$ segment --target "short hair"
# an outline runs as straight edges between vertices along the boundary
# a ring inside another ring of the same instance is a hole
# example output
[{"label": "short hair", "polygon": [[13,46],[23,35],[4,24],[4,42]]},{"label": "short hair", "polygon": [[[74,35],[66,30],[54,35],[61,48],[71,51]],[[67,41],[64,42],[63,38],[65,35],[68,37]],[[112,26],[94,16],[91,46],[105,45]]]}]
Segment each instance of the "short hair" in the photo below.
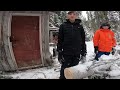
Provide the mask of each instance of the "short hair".
[{"label": "short hair", "polygon": [[106,23],[102,23],[100,27],[100,29],[103,29],[103,26],[108,26],[109,28],[107,29],[111,29],[111,27],[109,23],[107,21]]},{"label": "short hair", "polygon": [[68,14],[75,13],[77,14],[77,12],[75,11],[68,11],[67,15]]}]

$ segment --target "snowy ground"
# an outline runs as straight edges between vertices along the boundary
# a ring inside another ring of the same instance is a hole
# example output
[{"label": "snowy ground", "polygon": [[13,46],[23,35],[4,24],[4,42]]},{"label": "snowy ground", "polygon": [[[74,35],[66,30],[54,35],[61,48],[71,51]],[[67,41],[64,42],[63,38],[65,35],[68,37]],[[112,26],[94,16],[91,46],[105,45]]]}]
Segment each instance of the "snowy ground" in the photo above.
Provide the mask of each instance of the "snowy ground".
[{"label": "snowy ground", "polygon": [[13,78],[14,79],[59,79],[59,75],[60,65],[58,62],[57,58],[55,58],[54,61],[54,65],[52,66],[47,67],[43,67],[39,68],[26,70],[22,71],[20,71],[9,73],[5,73],[5,76],[8,76]]},{"label": "snowy ground", "polygon": [[[27,70],[25,71],[20,71],[12,73],[5,73],[5,76],[9,76],[13,78],[14,79],[59,79],[59,75],[60,65],[57,59],[58,58],[54,59],[54,66],[48,67],[39,68]],[[87,53],[86,60],[88,61],[93,59],[94,57],[94,49],[92,41],[90,42],[86,42],[87,46]],[[50,47],[50,51],[52,54],[52,51],[53,47]]]},{"label": "snowy ground", "polygon": [[[61,65],[57,64],[55,65],[50,67],[46,67],[33,69],[22,71],[20,71],[12,73],[6,73],[5,77],[6,76],[14,77],[12,78],[14,79],[58,79],[59,77],[59,71],[60,67],[59,66]],[[57,61],[56,58],[55,60]]]}]

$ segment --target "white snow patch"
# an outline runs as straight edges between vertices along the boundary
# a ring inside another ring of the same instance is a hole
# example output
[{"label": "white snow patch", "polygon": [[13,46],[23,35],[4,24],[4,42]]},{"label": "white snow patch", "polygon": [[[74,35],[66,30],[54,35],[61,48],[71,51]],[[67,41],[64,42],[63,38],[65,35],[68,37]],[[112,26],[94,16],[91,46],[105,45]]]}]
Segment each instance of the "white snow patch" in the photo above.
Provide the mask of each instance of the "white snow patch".
[{"label": "white snow patch", "polygon": [[118,45],[114,48],[117,50],[120,50],[120,45]]},{"label": "white snow patch", "polygon": [[59,72],[57,72],[56,73],[55,68],[50,68],[50,69],[45,67],[44,68],[40,68],[23,71],[19,71],[18,73],[12,73],[8,75],[12,77],[14,78],[12,79],[58,79],[59,77]]},{"label": "white snow patch", "polygon": [[102,55],[99,59],[100,61],[105,60],[103,61],[108,60],[114,60],[116,58],[114,56],[110,54],[111,55]]},{"label": "white snow patch", "polygon": [[99,59],[99,61],[112,61],[117,59],[120,58],[120,55],[116,55],[118,56],[114,55],[110,54],[111,55],[102,55]]},{"label": "white snow patch", "polygon": [[53,55],[53,48],[55,48],[51,46],[50,48],[49,46],[49,50],[52,55]]},{"label": "white snow patch", "polygon": [[109,72],[109,75],[112,76],[120,76],[120,70],[113,70]]},{"label": "white snow patch", "polygon": [[95,56],[94,52],[94,48],[93,41],[89,41],[91,42],[86,42],[87,52],[86,61],[93,60]]},{"label": "white snow patch", "polygon": [[88,69],[93,63],[92,61],[88,61],[90,62],[86,62],[82,64],[80,64],[76,66],[72,67],[73,68],[79,69],[80,72],[86,72]]},{"label": "white snow patch", "polygon": [[75,67],[77,69],[81,72],[86,72],[87,70],[87,66],[85,65],[80,65],[72,67],[74,68]]},{"label": "white snow patch", "polygon": [[116,64],[115,64],[111,66],[110,69],[111,70],[120,70],[120,67]]}]

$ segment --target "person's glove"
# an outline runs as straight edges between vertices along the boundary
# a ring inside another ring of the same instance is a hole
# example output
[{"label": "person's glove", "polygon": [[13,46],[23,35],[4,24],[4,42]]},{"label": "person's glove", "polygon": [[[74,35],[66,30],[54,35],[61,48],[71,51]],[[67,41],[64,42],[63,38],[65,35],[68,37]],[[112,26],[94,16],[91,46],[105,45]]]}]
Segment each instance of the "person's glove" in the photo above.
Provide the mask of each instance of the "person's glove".
[{"label": "person's glove", "polygon": [[94,53],[97,54],[98,52],[98,46],[94,46]]},{"label": "person's glove", "polygon": [[58,60],[60,63],[61,64],[64,62],[63,53],[62,51],[58,51]]},{"label": "person's glove", "polygon": [[112,50],[111,54],[112,53],[113,56],[115,53],[115,48],[113,46]]}]

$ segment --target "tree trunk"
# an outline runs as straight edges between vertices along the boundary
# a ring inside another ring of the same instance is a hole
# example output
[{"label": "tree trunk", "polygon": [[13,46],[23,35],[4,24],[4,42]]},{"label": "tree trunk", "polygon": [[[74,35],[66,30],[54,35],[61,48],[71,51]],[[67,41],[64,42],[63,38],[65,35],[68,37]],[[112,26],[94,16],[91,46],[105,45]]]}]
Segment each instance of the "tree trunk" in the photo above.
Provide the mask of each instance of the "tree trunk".
[{"label": "tree trunk", "polygon": [[120,60],[118,58],[115,60],[110,60],[104,61],[92,62],[92,64],[87,65],[86,63],[77,65],[78,66],[70,67],[65,69],[64,72],[66,79],[83,79],[89,76],[91,76],[95,74],[104,75],[109,75],[110,70],[111,68],[111,72],[112,71],[111,67],[115,64],[120,64]]},{"label": "tree trunk", "polygon": [[94,63],[91,62],[87,62],[90,63],[86,65],[84,64],[80,64],[76,66],[67,68],[64,70],[64,72],[66,79],[80,79],[85,78],[93,74],[94,72],[92,70],[86,71],[88,70],[88,66],[89,67]]},{"label": "tree trunk", "polygon": [[66,68],[64,71],[66,79],[81,79],[85,78],[94,74],[93,70],[86,71],[82,71],[80,70],[76,67],[72,67],[70,68]]}]

